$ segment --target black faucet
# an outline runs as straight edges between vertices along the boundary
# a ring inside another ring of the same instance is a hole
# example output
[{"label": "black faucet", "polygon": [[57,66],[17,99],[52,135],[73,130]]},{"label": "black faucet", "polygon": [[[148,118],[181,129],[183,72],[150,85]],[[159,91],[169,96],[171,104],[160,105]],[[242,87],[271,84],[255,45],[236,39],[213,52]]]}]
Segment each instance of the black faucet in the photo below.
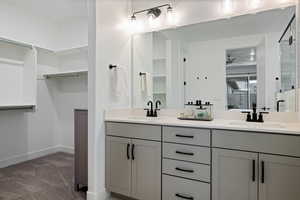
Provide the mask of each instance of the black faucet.
[{"label": "black faucet", "polygon": [[153,101],[150,100],[147,104],[149,107],[150,105],[150,110],[149,108],[145,109],[147,111],[147,115],[145,116],[150,117],[157,117],[157,111],[160,110],[159,107],[160,104],[161,106],[161,101],[157,100],[155,104],[155,109],[153,109]]},{"label": "black faucet", "polygon": [[161,101],[159,100],[157,100],[155,104],[155,111],[154,109],[153,117],[157,117],[158,115],[157,116],[157,111],[161,110],[159,108],[160,104],[161,106]]},{"label": "black faucet", "polygon": [[253,104],[252,109],[253,109],[252,113],[252,117],[251,114],[251,112],[249,111],[241,112],[243,113],[247,113],[247,117],[246,121],[249,122],[258,122],[262,123],[264,122],[263,115],[264,114],[268,114],[268,112],[259,112],[259,115],[257,115],[257,108],[256,104]]},{"label": "black faucet", "polygon": [[153,117],[154,113],[153,108],[153,103],[151,100],[146,104],[151,107],[149,108],[151,109],[144,109],[147,110],[147,117]]},{"label": "black faucet", "polygon": [[284,103],[286,101],[282,100],[278,100],[277,103],[277,112],[280,112],[280,103]]}]

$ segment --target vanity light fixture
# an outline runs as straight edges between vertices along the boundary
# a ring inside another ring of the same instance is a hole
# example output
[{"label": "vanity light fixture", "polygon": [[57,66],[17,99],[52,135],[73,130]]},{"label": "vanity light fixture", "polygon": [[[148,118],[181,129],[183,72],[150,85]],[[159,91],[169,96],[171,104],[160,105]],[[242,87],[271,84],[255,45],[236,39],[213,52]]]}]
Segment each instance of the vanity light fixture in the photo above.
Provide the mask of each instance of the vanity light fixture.
[{"label": "vanity light fixture", "polygon": [[161,16],[162,12],[161,8],[166,7],[167,7],[167,13],[166,11],[168,23],[171,24],[169,25],[173,24],[173,9],[171,5],[169,4],[164,4],[162,5],[147,9],[134,12],[133,13],[131,17],[131,23],[135,23],[137,19],[136,15],[138,14],[145,13],[147,14],[150,26],[152,27],[156,26],[158,21],[157,21],[160,16]]}]

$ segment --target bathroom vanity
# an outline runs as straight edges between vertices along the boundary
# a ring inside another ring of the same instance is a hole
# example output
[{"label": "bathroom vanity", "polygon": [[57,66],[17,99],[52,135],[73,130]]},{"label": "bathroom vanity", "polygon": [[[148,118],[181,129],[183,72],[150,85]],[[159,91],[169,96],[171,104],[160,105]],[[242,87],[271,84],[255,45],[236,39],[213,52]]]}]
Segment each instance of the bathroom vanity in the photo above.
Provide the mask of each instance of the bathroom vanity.
[{"label": "bathroom vanity", "polygon": [[176,199],[199,200],[257,200],[280,200],[284,199],[295,200],[300,199],[300,127],[296,124],[271,124],[249,125],[245,122],[233,122],[222,120],[216,120],[212,122],[199,122],[181,121],[174,118],[166,118],[152,119],[133,117],[106,118],[106,186],[108,191],[136,199],[145,200],[172,200]]}]

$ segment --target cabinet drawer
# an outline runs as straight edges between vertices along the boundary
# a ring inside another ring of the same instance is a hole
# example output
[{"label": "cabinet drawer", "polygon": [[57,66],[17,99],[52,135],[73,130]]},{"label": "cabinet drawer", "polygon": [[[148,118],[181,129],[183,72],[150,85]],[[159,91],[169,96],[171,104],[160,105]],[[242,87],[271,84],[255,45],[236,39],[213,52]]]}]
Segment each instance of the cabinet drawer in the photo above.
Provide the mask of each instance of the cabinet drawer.
[{"label": "cabinet drawer", "polygon": [[130,138],[143,139],[150,140],[161,141],[161,126],[148,125],[125,123],[106,122],[106,135],[115,136],[126,137]]},{"label": "cabinet drawer", "polygon": [[285,155],[295,156],[300,157],[300,136],[284,135],[277,134],[259,133],[252,132],[234,131],[218,130],[214,130],[212,134],[212,143],[213,147],[218,147],[222,148],[242,150],[249,151],[267,153]]},{"label": "cabinet drawer", "polygon": [[194,200],[210,200],[210,184],[206,183],[179,178],[166,175],[163,175],[163,191],[162,200],[183,200],[187,199]]},{"label": "cabinet drawer", "polygon": [[198,164],[187,162],[173,160],[167,159],[163,159],[163,173],[166,174],[192,179],[206,182],[210,182],[210,166],[208,165]]},{"label": "cabinet drawer", "polygon": [[197,129],[187,128],[169,127],[163,127],[163,141],[166,142],[171,142],[175,143],[188,144],[204,146],[210,146],[210,130],[206,129]]},{"label": "cabinet drawer", "polygon": [[175,159],[177,160],[188,161],[197,163],[210,164],[210,148],[204,147],[200,147],[177,144],[165,143],[163,145],[163,157],[166,158]]}]

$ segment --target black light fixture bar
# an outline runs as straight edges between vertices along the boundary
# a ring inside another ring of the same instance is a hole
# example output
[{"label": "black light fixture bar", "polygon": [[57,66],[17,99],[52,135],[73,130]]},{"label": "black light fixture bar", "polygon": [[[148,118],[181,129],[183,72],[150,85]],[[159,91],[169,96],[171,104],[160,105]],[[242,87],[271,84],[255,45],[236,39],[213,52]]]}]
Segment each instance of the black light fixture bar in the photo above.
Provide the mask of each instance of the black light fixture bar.
[{"label": "black light fixture bar", "polygon": [[159,6],[158,6],[147,9],[142,10],[133,12],[133,16],[134,16],[141,13],[150,11],[156,9],[158,9],[164,7],[168,7],[166,6],[171,7],[171,4],[164,4]]}]

